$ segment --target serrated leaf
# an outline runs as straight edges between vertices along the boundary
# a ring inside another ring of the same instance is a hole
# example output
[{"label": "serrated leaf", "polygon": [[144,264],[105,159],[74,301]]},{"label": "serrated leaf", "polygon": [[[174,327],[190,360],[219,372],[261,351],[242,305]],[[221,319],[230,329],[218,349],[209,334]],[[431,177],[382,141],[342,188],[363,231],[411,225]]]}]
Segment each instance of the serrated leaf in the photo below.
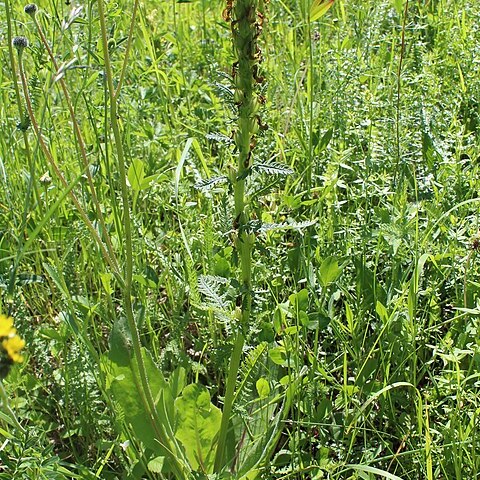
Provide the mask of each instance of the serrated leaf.
[{"label": "serrated leaf", "polygon": [[222,414],[220,409],[213,405],[210,400],[210,396],[208,390],[204,386],[197,384],[190,384],[184,388],[181,396],[175,400],[176,418],[176,423],[175,436],[182,444],[185,449],[186,456],[193,470],[200,470],[206,473],[212,473],[214,464],[216,438],[220,428]]},{"label": "serrated leaf", "polygon": [[233,142],[232,138],[226,135],[219,133],[213,132],[215,133],[210,133],[206,135],[207,140],[212,140],[220,143],[224,143],[229,145],[233,143]]},{"label": "serrated leaf", "polygon": [[310,21],[312,22],[317,20],[327,13],[327,12],[333,4],[335,0],[314,0],[311,7],[310,14]]},{"label": "serrated leaf", "polygon": [[260,163],[254,164],[253,169],[259,171],[267,173],[271,175],[277,175],[284,176],[293,174],[294,172],[292,169],[283,164],[276,162],[271,162],[267,163]]},{"label": "serrated leaf", "polygon": [[227,181],[227,177],[223,176],[217,176],[206,179],[205,179],[198,182],[194,185],[194,188],[198,190],[208,191],[218,184],[224,183]]},{"label": "serrated leaf", "polygon": [[301,230],[316,224],[316,220],[300,222],[271,223],[262,223],[257,220],[255,221],[251,221],[247,226],[247,231],[252,232],[265,233],[270,231],[281,230]]},{"label": "serrated leaf", "polygon": [[305,220],[307,221],[299,222],[289,222],[287,225],[289,229],[301,230],[307,228],[316,224],[318,220]]},{"label": "serrated leaf", "polygon": [[225,310],[228,308],[228,303],[225,298],[225,296],[220,293],[220,289],[221,285],[225,285],[228,281],[226,278],[218,276],[210,275],[201,275],[198,280],[198,288],[201,293],[205,296],[207,300],[211,305],[219,308]]}]

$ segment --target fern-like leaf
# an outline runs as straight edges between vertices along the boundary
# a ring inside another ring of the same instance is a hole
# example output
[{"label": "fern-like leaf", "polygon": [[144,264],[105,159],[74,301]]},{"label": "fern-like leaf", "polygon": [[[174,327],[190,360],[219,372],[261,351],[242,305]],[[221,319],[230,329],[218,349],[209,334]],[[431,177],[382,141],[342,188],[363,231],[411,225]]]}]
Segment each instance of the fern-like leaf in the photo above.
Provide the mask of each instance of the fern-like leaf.
[{"label": "fern-like leaf", "polygon": [[219,184],[224,183],[227,181],[227,177],[223,176],[216,176],[208,179],[204,179],[198,182],[194,185],[194,188],[198,190],[207,191],[211,190],[215,185]]},{"label": "fern-like leaf", "polygon": [[271,162],[267,163],[260,163],[254,164],[253,169],[262,172],[264,172],[270,175],[286,176],[295,173],[292,169],[283,164],[276,162]]},{"label": "fern-like leaf", "polygon": [[198,279],[198,288],[200,292],[204,295],[206,299],[208,304],[212,306],[220,309],[226,311],[229,305],[225,297],[226,297],[225,293],[222,294],[220,290],[222,286],[228,283],[227,279],[223,277],[211,275],[201,275]]},{"label": "fern-like leaf", "polygon": [[217,132],[206,134],[206,138],[209,140],[215,141],[219,143],[223,143],[229,145],[233,144],[233,139],[230,137],[226,135]]},{"label": "fern-like leaf", "polygon": [[258,220],[251,220],[246,226],[247,231],[251,233],[257,233],[261,234],[266,233],[270,231],[289,230],[302,230],[316,224],[317,220],[309,220],[301,222],[296,222],[292,221],[280,223],[264,223]]}]

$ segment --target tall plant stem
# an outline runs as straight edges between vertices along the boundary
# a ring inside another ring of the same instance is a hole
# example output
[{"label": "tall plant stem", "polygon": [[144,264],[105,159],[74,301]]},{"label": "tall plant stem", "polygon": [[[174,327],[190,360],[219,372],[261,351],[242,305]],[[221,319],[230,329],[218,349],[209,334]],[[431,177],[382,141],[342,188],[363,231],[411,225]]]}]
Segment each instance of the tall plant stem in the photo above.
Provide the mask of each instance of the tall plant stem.
[{"label": "tall plant stem", "polygon": [[45,142],[43,138],[41,130],[35,116],[29,93],[27,82],[23,67],[22,54],[19,50],[18,61],[19,73],[27,109],[31,123],[41,149],[52,168],[56,176],[60,181],[64,187],[69,192],[68,194],[75,206],[82,220],[90,232],[94,240],[97,244],[104,259],[111,267],[115,276],[121,285],[123,283],[123,279],[120,273],[116,267],[116,263],[111,257],[99,235],[73,191],[69,187],[68,183]]},{"label": "tall plant stem", "polygon": [[[63,92],[72,123],[74,131],[78,144],[84,168],[92,199],[101,228],[107,251],[114,264],[116,270],[120,270],[119,269],[116,257],[108,231],[106,227],[104,216],[101,209],[100,203],[98,199],[89,166],[89,162],[87,156],[86,148],[82,133],[78,122],[75,113],[68,89],[64,79],[62,75],[58,81]],[[51,61],[58,74],[59,67],[52,50],[43,32],[43,30],[36,16],[34,16],[34,22],[41,40],[47,51]]]},{"label": "tall plant stem", "polygon": [[[36,184],[34,180],[35,165],[33,160],[30,146],[27,131],[23,130],[24,147],[29,165],[30,173],[31,176],[30,181],[38,204],[41,205],[41,198]],[[16,72],[15,63],[15,58],[12,43],[13,36],[12,32],[11,9],[9,1],[5,1],[5,8],[7,23],[7,34],[9,58],[12,72]],[[15,97],[19,113],[20,120],[22,120],[23,113],[23,106],[21,98],[20,89],[17,82],[13,82],[14,86]]]},{"label": "tall plant stem", "polygon": [[[40,208],[42,204],[40,195],[35,178],[35,163],[30,146],[28,134],[26,129],[22,127],[22,132],[26,157],[29,168],[29,180],[21,229],[26,225],[30,203],[31,190],[33,190],[34,196],[37,203]],[[11,9],[9,1],[5,1],[5,8],[7,23],[7,34],[9,58],[12,73],[16,71],[14,50],[12,44],[12,40],[13,36],[12,32]],[[8,297],[12,298],[15,287],[15,280],[19,263],[21,259],[22,249],[23,235],[18,235],[19,246],[17,249],[17,254],[10,273],[8,289]],[[20,88],[17,81],[13,81],[16,102],[19,114],[20,124],[23,122],[24,110],[20,92]]]},{"label": "tall plant stem", "polygon": [[230,173],[230,180],[233,186],[234,202],[234,214],[235,246],[240,265],[240,282],[241,288],[237,304],[240,305],[237,317],[239,321],[227,378],[223,411],[215,460],[214,471],[219,472],[224,468],[226,443],[229,423],[235,396],[235,387],[245,339],[244,335],[250,322],[252,303],[252,252],[256,236],[248,231],[249,213],[246,192],[246,181],[250,173],[252,162],[253,137],[258,129],[257,111],[259,106],[254,86],[261,81],[258,72],[258,66],[261,55],[257,43],[257,39],[262,30],[263,16],[258,10],[259,0],[236,0],[233,4],[229,4],[223,16],[231,21],[232,37],[236,60],[233,69],[233,78],[235,90],[235,99],[238,110],[237,126],[234,135],[235,146],[238,152],[236,167]]},{"label": "tall plant stem", "polygon": [[401,146],[400,142],[401,132],[401,91],[402,83],[401,78],[405,53],[405,35],[407,18],[408,16],[409,0],[405,1],[404,11],[402,23],[401,44],[400,49],[400,57],[398,65],[397,76],[396,106],[396,141],[397,155],[393,181],[393,185],[400,193],[399,185],[400,187],[403,179],[403,172],[398,181],[401,184],[397,185],[397,177],[401,162]]},{"label": "tall plant stem", "polygon": [[[117,115],[117,103],[119,92],[114,86],[112,68],[109,55],[106,22],[103,0],[97,0],[103,48],[105,71],[109,97],[109,110],[110,124],[114,137],[118,171],[120,179],[125,243],[124,253],[125,257],[123,296],[125,312],[131,335],[135,361],[138,372],[138,383],[135,369],[132,369],[138,393],[146,409],[159,442],[173,452],[178,450],[175,446],[175,439],[168,435],[158,416],[155,403],[149,383],[145,365],[142,354],[140,335],[134,316],[132,301],[133,255],[132,229],[131,225],[130,206],[123,143]],[[171,455],[172,464],[175,470],[176,478],[180,480],[185,477],[184,468],[175,455]],[[137,5],[133,11],[137,12]],[[138,0],[134,2],[138,5]],[[132,18],[132,23],[136,20]]]}]

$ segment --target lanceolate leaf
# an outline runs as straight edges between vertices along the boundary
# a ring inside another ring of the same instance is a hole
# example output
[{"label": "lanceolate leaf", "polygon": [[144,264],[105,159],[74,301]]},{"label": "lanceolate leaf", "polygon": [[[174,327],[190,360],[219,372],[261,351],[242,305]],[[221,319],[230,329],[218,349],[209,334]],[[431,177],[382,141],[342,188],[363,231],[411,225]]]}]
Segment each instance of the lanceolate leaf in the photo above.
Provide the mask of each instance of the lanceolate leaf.
[{"label": "lanceolate leaf", "polygon": [[327,12],[333,4],[335,0],[314,0],[311,7],[310,14],[310,21],[315,21],[317,20],[327,13]]}]

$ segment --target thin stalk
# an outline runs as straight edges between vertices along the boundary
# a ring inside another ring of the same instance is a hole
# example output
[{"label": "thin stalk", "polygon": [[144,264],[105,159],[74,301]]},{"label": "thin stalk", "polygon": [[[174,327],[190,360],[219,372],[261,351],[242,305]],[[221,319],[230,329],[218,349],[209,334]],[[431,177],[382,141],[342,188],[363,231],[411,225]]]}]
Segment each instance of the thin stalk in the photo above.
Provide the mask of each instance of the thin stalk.
[{"label": "thin stalk", "polygon": [[126,70],[128,64],[132,43],[133,37],[133,33],[136,25],[134,21],[136,18],[139,2],[140,1],[136,0],[134,2],[132,14],[132,20],[130,25],[127,43],[125,53],[124,59],[120,75],[114,95],[115,98],[118,98],[122,87],[125,76]]},{"label": "thin stalk", "polygon": [[0,403],[2,408],[5,412],[10,418],[15,427],[18,428],[21,433],[25,434],[26,431],[19,422],[15,414],[9,405],[9,400],[4,388],[2,381],[0,379]]},{"label": "thin stalk", "polygon": [[[27,132],[26,130],[22,130],[25,150],[30,171],[30,181],[38,204],[41,205],[41,198],[36,184],[34,181],[35,166],[33,160]],[[10,6],[10,2],[6,1],[5,4],[5,8],[7,23],[7,34],[9,58],[12,72],[16,72],[14,50],[12,44],[13,35],[12,32]],[[17,82],[13,82],[16,102],[18,107],[20,122],[22,119],[23,113],[23,105],[21,99],[20,89]]]},{"label": "thin stalk", "polygon": [[234,207],[235,246],[240,264],[240,281],[239,310],[237,316],[239,323],[227,377],[223,411],[215,459],[214,472],[220,472],[224,467],[226,444],[229,423],[235,396],[235,388],[245,340],[244,335],[250,322],[252,303],[252,252],[256,236],[248,232],[248,223],[250,219],[248,208],[249,199],[246,195],[246,181],[249,175],[252,163],[252,152],[254,141],[254,135],[258,129],[259,123],[257,116],[259,105],[255,91],[256,84],[262,82],[257,70],[261,55],[257,43],[257,39],[262,30],[263,16],[259,10],[260,5],[258,0],[238,0],[228,3],[223,17],[231,22],[233,46],[236,56],[233,72],[235,92],[235,100],[238,110],[237,126],[234,135],[235,146],[238,152],[236,168],[231,169],[230,180],[233,187]]},{"label": "thin stalk", "polygon": [[[97,0],[103,48],[105,69],[109,98],[110,125],[112,129],[115,141],[115,148],[117,156],[117,166],[120,179],[125,243],[125,261],[123,295],[125,313],[132,338],[132,345],[140,383],[137,383],[135,368],[132,370],[139,395],[151,420],[159,442],[168,448],[171,452],[177,451],[175,439],[168,435],[158,416],[154,398],[149,383],[145,365],[142,354],[140,335],[134,316],[132,301],[133,255],[132,229],[131,224],[130,208],[125,161],[125,157],[122,138],[117,116],[117,102],[119,92],[115,90],[111,63],[108,48],[108,41],[104,5],[102,0]],[[172,452],[171,456],[172,464],[175,470],[176,478],[181,479],[185,477],[184,467]],[[133,24],[135,19],[131,18]]]},{"label": "thin stalk", "polygon": [[[308,18],[306,24],[306,33],[309,50],[309,59],[308,94],[309,121],[308,156],[308,164],[306,167],[306,189],[310,191],[312,179],[313,151],[313,138],[314,134],[313,129],[314,117],[314,98],[313,94],[314,88],[314,52],[312,35],[310,18]],[[307,5],[307,15],[309,16],[308,9]]]},{"label": "thin stalk", "polygon": [[[402,88],[401,76],[405,52],[405,35],[407,16],[408,16],[409,0],[406,0],[404,10],[402,27],[401,44],[400,56],[397,73],[397,81],[396,104],[396,138],[397,156],[393,181],[394,188],[397,188],[397,180],[398,170],[400,166],[401,156],[400,132],[401,128],[400,124],[401,118],[400,112],[401,104],[401,86]],[[400,180],[400,182],[403,178],[403,174]]]},{"label": "thin stalk", "polygon": [[[104,216],[102,212],[91,173],[88,167],[90,162],[87,157],[86,147],[80,127],[76,117],[72,102],[64,78],[60,77],[58,81],[63,92],[72,123],[74,131],[78,144],[83,164],[93,203],[95,207],[98,220],[99,220],[108,253],[115,265],[115,269],[119,270],[118,264],[112,244],[105,222]],[[47,51],[51,61],[57,73],[59,72],[59,66],[43,32],[43,30],[36,16],[32,16],[41,40]]]},{"label": "thin stalk", "polygon": [[[22,223],[20,231],[24,228],[27,222],[28,213],[30,206],[30,200],[32,189],[37,203],[40,208],[42,204],[40,195],[35,178],[35,165],[30,146],[27,129],[22,127],[22,133],[27,161],[29,168],[29,180],[27,188],[25,206],[22,218]],[[10,2],[6,1],[5,8],[7,23],[7,34],[9,57],[11,69],[12,73],[16,71],[14,49],[12,43],[13,36],[12,31],[12,25],[10,7]],[[15,286],[15,280],[19,263],[21,258],[22,246],[24,235],[18,235],[18,242],[17,255],[13,264],[10,274],[8,289],[8,296],[12,299]],[[13,81],[15,97],[19,114],[20,123],[23,122],[24,110],[19,87],[18,82]]]},{"label": "thin stalk", "polygon": [[22,50],[18,51],[18,59],[19,75],[21,80],[23,92],[30,120],[41,149],[54,171],[57,177],[65,188],[69,191],[69,195],[84,223],[90,232],[94,240],[97,244],[104,259],[111,267],[117,279],[122,286],[123,280],[114,260],[110,256],[96,229],[91,222],[73,191],[68,189],[68,183],[62,173],[51,153],[43,138],[41,130],[36,119],[30,97],[25,74],[23,69]]},{"label": "thin stalk", "polygon": [[221,471],[224,465],[225,450],[229,423],[233,405],[233,401],[235,397],[235,387],[243,350],[244,342],[244,336],[240,331],[237,335],[233,351],[231,356],[229,369],[227,379],[224,404],[220,429],[217,447],[214,467],[214,471],[217,472]]}]

